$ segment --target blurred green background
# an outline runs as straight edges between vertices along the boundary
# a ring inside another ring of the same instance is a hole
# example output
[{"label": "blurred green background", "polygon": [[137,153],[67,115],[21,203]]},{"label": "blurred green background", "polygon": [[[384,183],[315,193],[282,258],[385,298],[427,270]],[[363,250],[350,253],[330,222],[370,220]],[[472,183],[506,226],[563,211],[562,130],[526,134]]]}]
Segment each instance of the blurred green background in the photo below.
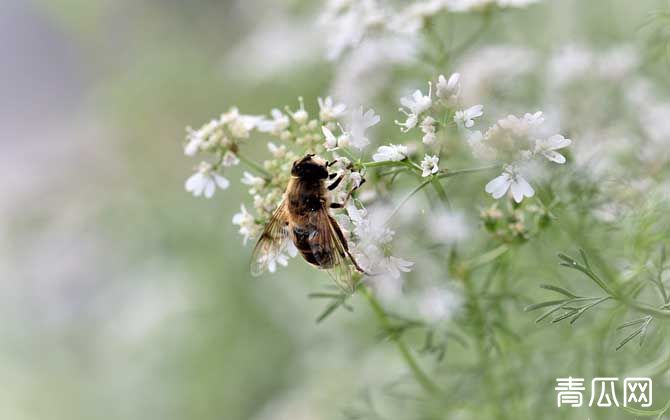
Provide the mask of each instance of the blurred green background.
[{"label": "blurred green background", "polygon": [[[294,103],[298,95],[310,98],[327,95],[336,64],[326,61],[310,28],[320,5],[306,1],[168,1],[4,0],[0,17],[0,46],[2,66],[0,121],[2,125],[0,239],[0,419],[128,419],[342,419],[343,410],[365,396],[366,389],[391,381],[406,371],[391,345],[377,340],[377,325],[365,306],[355,298],[355,313],[339,312],[318,327],[314,321],[323,306],[305,297],[328,280],[300,263],[277,275],[252,279],[248,273],[249,248],[244,248],[230,218],[248,196],[239,183],[211,200],[193,199],[182,186],[194,163],[183,157],[181,145],[185,126],[196,126],[236,104],[246,113],[264,114],[271,108]],[[597,45],[637,40],[639,26],[659,1],[556,0],[505,15],[482,41],[520,42],[545,51],[575,39]],[[556,359],[570,362],[589,353],[589,359],[630,368],[656,358],[651,354],[615,355],[604,350],[592,329],[575,330],[567,326],[540,329],[518,303],[514,315],[516,332],[559,352],[568,339],[582,350],[566,350]],[[562,373],[558,362],[537,380],[545,387],[537,401],[517,410],[573,418],[577,411],[555,412],[553,378]],[[534,277],[538,266],[549,265],[544,277],[558,277],[554,255],[572,242],[556,233],[557,241],[545,240],[545,251],[525,250]],[[536,354],[534,344],[514,347],[529,363],[542,365],[552,352]],[[497,379],[503,388],[510,374],[534,376],[515,361]],[[575,367],[573,375],[589,376],[599,367]],[[396,103],[371,103],[376,108],[394,110]],[[454,354],[453,363],[469,358],[467,350]],[[602,337],[611,332],[611,326],[603,320]],[[458,397],[482,399],[484,394]]]}]

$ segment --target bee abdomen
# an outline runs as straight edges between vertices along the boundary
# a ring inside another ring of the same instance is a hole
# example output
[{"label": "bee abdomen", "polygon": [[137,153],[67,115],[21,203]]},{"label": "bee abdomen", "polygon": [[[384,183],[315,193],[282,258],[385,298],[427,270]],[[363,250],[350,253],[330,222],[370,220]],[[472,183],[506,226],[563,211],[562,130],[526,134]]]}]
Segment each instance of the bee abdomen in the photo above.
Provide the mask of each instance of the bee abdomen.
[{"label": "bee abdomen", "polygon": [[300,227],[294,227],[293,231],[294,239],[294,243],[296,247],[300,252],[306,261],[311,264],[323,268],[328,268],[332,266],[332,256],[330,250],[325,248],[321,245],[316,237],[318,232],[315,226],[302,226]]}]

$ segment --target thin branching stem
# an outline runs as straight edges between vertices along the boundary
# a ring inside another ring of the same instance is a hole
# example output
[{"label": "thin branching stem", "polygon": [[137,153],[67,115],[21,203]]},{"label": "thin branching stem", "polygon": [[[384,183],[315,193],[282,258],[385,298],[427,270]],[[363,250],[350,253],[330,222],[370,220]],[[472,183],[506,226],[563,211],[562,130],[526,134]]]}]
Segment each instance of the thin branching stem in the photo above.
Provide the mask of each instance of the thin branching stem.
[{"label": "thin branching stem", "polygon": [[257,163],[251,159],[248,158],[238,152],[236,155],[239,159],[241,161],[247,165],[254,170],[258,172],[262,175],[267,178],[271,178],[271,174],[267,171],[261,166]]},{"label": "thin branching stem", "polygon": [[[440,389],[421,368],[402,339],[398,334],[391,334],[390,338],[395,344],[418,383],[428,392],[432,394],[440,392]],[[392,330],[393,326],[390,318],[372,292],[368,287],[361,288],[364,297],[365,296],[383,328],[387,330]]]}]

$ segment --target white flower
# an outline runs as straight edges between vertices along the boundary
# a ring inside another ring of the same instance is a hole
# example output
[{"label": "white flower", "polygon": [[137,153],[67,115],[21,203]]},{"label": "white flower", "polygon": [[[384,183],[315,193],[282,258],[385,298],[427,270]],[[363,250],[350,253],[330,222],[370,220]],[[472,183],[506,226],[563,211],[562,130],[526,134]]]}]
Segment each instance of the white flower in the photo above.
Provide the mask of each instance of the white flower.
[{"label": "white flower", "polygon": [[435,142],[436,138],[436,129],[435,124],[436,120],[430,116],[426,116],[423,120],[420,125],[421,130],[424,134],[422,139],[423,143],[427,145],[431,145]]},{"label": "white flower", "polygon": [[439,171],[438,162],[439,164],[439,157],[435,155],[431,156],[426,154],[424,158],[421,163],[422,173],[422,177],[426,177],[436,173]]},{"label": "white flower", "polygon": [[462,125],[467,128],[471,128],[474,124],[473,119],[479,117],[483,115],[483,105],[476,105],[464,110],[460,110],[455,113],[454,117],[454,121]]},{"label": "white flower", "polygon": [[191,157],[196,155],[200,148],[202,144],[202,138],[201,138],[197,136],[191,136],[188,141],[184,148],[184,154]]},{"label": "white flower", "polygon": [[213,119],[198,130],[192,130],[191,128],[187,128],[187,143],[184,148],[185,155],[189,156],[193,156],[205,147],[205,142],[210,143],[210,137],[213,137],[215,133],[219,132],[219,136],[222,136],[221,129],[222,125],[220,120]]},{"label": "white flower", "polygon": [[349,176],[349,179],[353,188],[357,188],[361,186],[363,178],[359,172],[351,172]]},{"label": "white flower", "polygon": [[398,110],[407,116],[406,121],[402,123],[396,120],[395,123],[400,126],[402,132],[406,132],[415,127],[418,122],[420,115],[432,106],[431,92],[432,90],[432,83],[428,82],[429,87],[428,94],[424,96],[420,90],[416,90],[411,96],[404,97],[400,99],[402,105],[410,111],[406,111],[403,107]]},{"label": "white flower", "polygon": [[267,265],[269,273],[273,273],[275,272],[277,268],[277,264],[281,265],[285,267],[288,265],[288,258],[285,254],[281,253],[279,253],[270,257],[269,258],[268,265]]},{"label": "white flower", "polygon": [[221,115],[219,122],[221,126],[225,125],[228,129],[233,137],[241,139],[248,138],[252,129],[256,128],[263,119],[261,116],[244,115],[240,114],[237,108],[232,108],[230,111]]},{"label": "white flower", "polygon": [[363,108],[359,106],[359,108],[351,112],[349,124],[347,128],[348,139],[351,145],[357,149],[361,150],[369,144],[369,139],[365,136],[365,131],[369,128],[380,122],[380,116],[375,114],[374,110],[370,109],[363,113]]},{"label": "white flower", "polygon": [[524,197],[532,197],[535,193],[532,187],[518,171],[514,166],[507,166],[502,174],[491,181],[485,186],[485,191],[491,194],[496,199],[500,198],[510,189],[514,199],[518,204],[522,201]]},{"label": "white flower", "polygon": [[438,80],[436,87],[436,95],[440,98],[445,100],[452,105],[456,103],[460,90],[460,73],[453,73],[447,81],[444,75],[439,75]]},{"label": "white flower", "polygon": [[326,9],[319,19],[319,23],[326,27],[327,58],[332,60],[337,58],[346,50],[359,44],[370,29],[382,27],[387,19],[384,12],[375,0],[346,1],[338,0],[332,0],[326,3]]},{"label": "white flower", "polygon": [[432,105],[431,93],[432,89],[432,83],[428,82],[429,87],[428,94],[424,96],[421,91],[417,89],[411,96],[407,96],[400,99],[401,104],[405,107],[408,108],[411,114],[419,115],[429,109]]},{"label": "white flower", "polygon": [[290,124],[289,117],[281,112],[279,109],[271,109],[272,120],[264,119],[258,122],[258,131],[262,132],[277,133],[287,129]]},{"label": "white flower", "polygon": [[302,97],[298,98],[300,106],[300,107],[297,111],[293,112],[288,109],[287,107],[287,110],[291,115],[295,122],[301,125],[305,124],[309,118],[308,114],[304,108],[304,101]]},{"label": "white flower", "polygon": [[566,159],[562,154],[556,152],[556,150],[567,147],[573,142],[569,139],[565,139],[561,134],[557,134],[545,139],[537,139],[535,146],[535,153],[539,153],[549,160],[561,164],[565,163]]},{"label": "white flower", "polygon": [[343,115],[346,109],[346,105],[341,103],[339,104],[335,104],[332,98],[329,96],[324,100],[319,97],[318,100],[319,107],[320,109],[319,116],[322,121],[331,121],[336,119]]},{"label": "white flower", "polygon": [[401,127],[401,132],[406,133],[417,125],[418,121],[418,115],[413,113],[409,113],[405,110],[403,108],[399,108],[399,111],[406,115],[406,119],[404,123],[397,120],[394,121],[395,124]]},{"label": "white flower", "polygon": [[373,160],[377,162],[386,161],[400,161],[406,158],[408,153],[407,147],[403,145],[395,145],[391,144],[387,146],[380,146],[377,151],[373,156]]},{"label": "white flower", "polygon": [[434,287],[431,287],[424,290],[420,295],[418,301],[418,312],[423,318],[429,322],[436,322],[449,319],[456,310],[461,306],[462,300],[457,294],[447,289]]},{"label": "white flower", "polygon": [[263,178],[255,176],[247,171],[244,171],[243,176],[244,176],[241,180],[242,183],[251,187],[249,191],[251,194],[255,194],[261,189],[262,189],[265,184],[265,180]]},{"label": "white flower", "polygon": [[407,6],[396,14],[388,25],[390,30],[403,34],[414,34],[425,25],[425,20],[430,17],[435,15],[448,6],[448,0],[426,0],[428,1],[408,2]]},{"label": "white flower", "polygon": [[465,241],[470,236],[471,228],[464,213],[460,212],[445,211],[436,215],[429,233],[434,239],[447,244],[452,244]]},{"label": "white flower", "polygon": [[242,203],[240,213],[236,213],[232,219],[232,223],[240,227],[239,232],[244,237],[243,240],[245,246],[249,238],[255,236],[257,230],[257,226],[255,222],[254,217],[248,212]]},{"label": "white flower", "polygon": [[410,272],[412,267],[413,267],[414,263],[395,256],[389,256],[383,260],[383,263],[378,265],[377,268],[385,269],[386,272],[394,278],[399,278],[402,272]]},{"label": "white flower", "polygon": [[226,178],[217,173],[212,170],[212,166],[206,162],[202,162],[199,166],[197,172],[187,179],[185,183],[185,187],[186,191],[190,192],[197,197],[203,195],[207,198],[211,198],[214,194],[217,185],[220,189],[224,190],[228,188],[230,184]]},{"label": "white flower", "polygon": [[269,151],[273,156],[273,157],[277,159],[281,159],[285,157],[287,152],[287,149],[285,145],[282,145],[278,146],[271,142],[268,142],[267,146]]},{"label": "white flower", "polygon": [[545,119],[542,111],[538,111],[532,114],[528,113],[524,113],[524,120],[528,125],[530,127],[536,127],[542,125],[545,121]]},{"label": "white flower", "polygon": [[222,161],[222,163],[224,167],[228,167],[236,165],[238,165],[240,161],[236,154],[229,150],[224,154]]},{"label": "white flower", "polygon": [[322,131],[325,137],[325,141],[324,146],[326,150],[331,151],[337,149],[337,145],[338,145],[337,139],[330,129],[329,130],[326,126],[322,126]]},{"label": "white flower", "polygon": [[552,86],[560,87],[580,79],[595,70],[593,53],[586,48],[578,45],[565,45],[556,52],[549,61],[549,74],[548,79]]},{"label": "white flower", "polygon": [[496,151],[487,145],[487,142],[484,141],[484,137],[481,132],[482,131],[476,130],[477,131],[466,130],[467,135],[466,139],[472,151],[474,157],[478,159],[485,160],[494,160],[496,157]]}]

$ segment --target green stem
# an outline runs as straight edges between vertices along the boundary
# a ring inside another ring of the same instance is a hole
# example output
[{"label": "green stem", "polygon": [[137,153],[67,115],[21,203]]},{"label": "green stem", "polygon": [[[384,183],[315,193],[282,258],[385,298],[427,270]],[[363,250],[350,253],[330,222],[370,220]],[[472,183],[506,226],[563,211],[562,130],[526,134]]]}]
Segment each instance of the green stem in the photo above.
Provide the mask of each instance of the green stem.
[{"label": "green stem", "polygon": [[238,152],[236,155],[239,159],[247,165],[261,174],[265,177],[270,178],[271,174],[268,172],[260,165],[254,161],[246,157]]},{"label": "green stem", "polygon": [[412,198],[416,193],[422,189],[432,181],[432,179],[428,178],[421,183],[411,191],[402,199],[394,209],[387,219],[385,224],[392,220],[393,218],[404,204]]},{"label": "green stem", "polygon": [[407,163],[403,161],[373,161],[371,162],[363,162],[359,164],[366,169],[370,168],[385,167],[390,167],[407,166]]},{"label": "green stem", "polygon": [[450,207],[450,203],[447,194],[439,180],[439,179],[431,176],[431,178],[432,184],[438,196],[441,200],[444,205],[448,208]]},{"label": "green stem", "polygon": [[487,171],[493,169],[500,168],[500,164],[492,164],[494,165],[483,166],[485,167],[470,168],[458,170],[450,171],[452,170],[446,170],[441,172],[436,176],[439,178],[446,178],[454,176],[463,174],[480,172]]},{"label": "green stem", "polygon": [[648,304],[618,296],[614,296],[614,300],[615,299],[619,301],[640,312],[657,317],[664,318],[670,318],[670,310],[663,310]]},{"label": "green stem", "polygon": [[510,250],[509,246],[507,244],[503,244],[477,257],[468,260],[463,263],[463,269],[467,272],[487,264],[493,261],[504,254]]},{"label": "green stem", "polygon": [[[439,388],[423,371],[400,336],[396,334],[391,334],[390,338],[396,345],[404,360],[410,369],[417,382],[428,392],[432,394],[440,392]],[[362,292],[368,300],[373,311],[384,329],[391,330],[393,326],[391,321],[379,302],[368,287],[363,287]]]}]

